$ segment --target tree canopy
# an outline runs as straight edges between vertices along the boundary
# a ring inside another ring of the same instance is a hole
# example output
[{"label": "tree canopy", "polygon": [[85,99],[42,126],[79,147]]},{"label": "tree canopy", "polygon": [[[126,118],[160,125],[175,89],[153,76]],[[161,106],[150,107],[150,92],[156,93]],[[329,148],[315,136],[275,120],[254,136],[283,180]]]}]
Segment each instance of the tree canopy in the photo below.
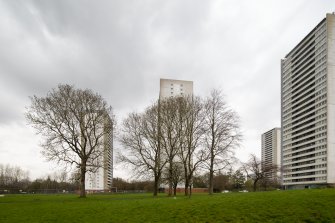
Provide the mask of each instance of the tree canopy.
[{"label": "tree canopy", "polygon": [[88,89],[75,89],[74,86],[60,84],[57,88],[53,89],[44,97],[35,96],[31,97],[31,105],[27,108],[26,115],[29,124],[31,124],[43,138],[42,149],[42,153],[48,161],[53,161],[70,166],[74,165],[80,170],[81,190],[81,197],[85,197],[85,175],[87,171],[95,171],[100,167],[104,167],[104,163],[101,159],[108,148],[105,144],[110,144],[113,128],[114,121],[111,107],[108,106],[106,101],[98,94]]}]

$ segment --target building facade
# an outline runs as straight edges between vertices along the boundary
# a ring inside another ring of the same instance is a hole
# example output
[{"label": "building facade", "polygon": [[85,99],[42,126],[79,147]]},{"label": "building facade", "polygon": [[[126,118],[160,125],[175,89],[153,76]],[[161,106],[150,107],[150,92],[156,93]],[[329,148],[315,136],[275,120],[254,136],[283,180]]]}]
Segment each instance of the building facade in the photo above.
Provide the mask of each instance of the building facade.
[{"label": "building facade", "polygon": [[176,80],[168,79],[160,79],[160,91],[159,98],[162,99],[170,97],[179,96],[192,96],[193,94],[193,82],[191,81]]},{"label": "building facade", "polygon": [[97,165],[101,166],[96,169],[92,172],[87,172],[85,178],[86,191],[91,192],[105,191],[109,191],[112,187],[113,173],[113,125],[112,121],[108,115],[104,121],[103,132],[104,132],[102,140],[102,145],[99,149],[102,154],[97,160]]},{"label": "building facade", "polygon": [[283,184],[287,189],[319,187],[321,185],[335,185],[335,14],[329,14],[295,47],[291,50],[281,62],[281,108],[282,136],[282,164],[284,169],[283,174]]},{"label": "building facade", "polygon": [[[274,128],[262,134],[261,139],[262,143],[261,147],[262,157],[261,155],[262,164],[266,166],[275,166],[280,167],[281,165],[281,129],[279,128]],[[281,177],[280,176],[280,172],[275,171],[278,173],[274,173],[268,176],[268,177],[272,179]]]}]

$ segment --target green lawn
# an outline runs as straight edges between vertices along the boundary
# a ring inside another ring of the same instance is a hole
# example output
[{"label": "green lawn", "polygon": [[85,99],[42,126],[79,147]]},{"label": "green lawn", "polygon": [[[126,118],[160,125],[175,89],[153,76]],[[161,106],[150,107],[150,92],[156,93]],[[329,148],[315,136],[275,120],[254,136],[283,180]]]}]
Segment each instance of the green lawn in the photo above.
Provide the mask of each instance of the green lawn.
[{"label": "green lawn", "polygon": [[158,198],[154,198],[149,194],[125,195],[118,194],[116,195],[88,195],[88,198],[84,199],[79,198],[75,195],[7,195],[4,197],[0,197],[0,222],[78,222],[82,223],[87,222],[167,222],[335,222],[335,189],[317,189],[313,190],[285,191],[246,193],[236,193],[218,194],[211,196],[203,194],[196,194],[191,198],[186,198],[181,195],[174,199],[161,194]]}]

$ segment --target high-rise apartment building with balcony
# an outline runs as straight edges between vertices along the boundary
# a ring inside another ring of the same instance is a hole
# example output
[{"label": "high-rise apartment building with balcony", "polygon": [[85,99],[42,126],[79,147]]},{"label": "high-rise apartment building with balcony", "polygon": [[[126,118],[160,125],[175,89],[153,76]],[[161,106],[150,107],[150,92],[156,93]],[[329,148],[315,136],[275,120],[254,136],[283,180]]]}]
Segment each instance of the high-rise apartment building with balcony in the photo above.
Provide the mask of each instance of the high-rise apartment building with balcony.
[{"label": "high-rise apartment building with balcony", "polygon": [[[269,166],[273,166],[280,167],[281,165],[281,129],[279,128],[275,128],[266,132],[261,135],[261,144],[262,142],[261,148],[262,158],[261,156],[262,164],[262,165]],[[268,176],[272,180],[280,178],[280,173],[281,172],[277,171],[272,174]]]},{"label": "high-rise apartment building with balcony", "polygon": [[[107,115],[104,121],[102,128],[97,128],[103,131],[103,136],[100,140],[102,142],[98,149],[101,154],[95,161],[98,167],[91,169],[95,171],[87,171],[85,178],[86,191],[91,192],[106,191],[110,190],[112,186],[113,174],[113,126],[112,119]],[[90,167],[87,168],[90,169]]]},{"label": "high-rise apartment building with balcony", "polygon": [[329,14],[295,47],[291,50],[281,62],[281,108],[282,136],[282,147],[283,185],[288,189],[317,187],[321,185],[335,185],[335,14]]}]

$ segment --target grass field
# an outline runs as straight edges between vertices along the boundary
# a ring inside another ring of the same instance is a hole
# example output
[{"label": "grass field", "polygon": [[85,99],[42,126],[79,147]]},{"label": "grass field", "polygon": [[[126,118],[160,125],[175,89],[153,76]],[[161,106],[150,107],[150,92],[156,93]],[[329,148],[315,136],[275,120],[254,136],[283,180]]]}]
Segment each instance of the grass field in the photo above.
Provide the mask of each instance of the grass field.
[{"label": "grass field", "polygon": [[196,194],[191,198],[187,198],[180,195],[175,199],[161,195],[157,198],[153,198],[151,194],[130,194],[125,195],[121,194],[111,195],[90,195],[85,199],[79,198],[75,195],[7,195],[4,197],[0,197],[0,223],[15,222],[95,222],[99,223],[106,222],[223,222],[335,222],[335,189],[314,189],[316,190],[282,191],[247,193],[236,193],[218,194],[211,196],[204,194]]}]

